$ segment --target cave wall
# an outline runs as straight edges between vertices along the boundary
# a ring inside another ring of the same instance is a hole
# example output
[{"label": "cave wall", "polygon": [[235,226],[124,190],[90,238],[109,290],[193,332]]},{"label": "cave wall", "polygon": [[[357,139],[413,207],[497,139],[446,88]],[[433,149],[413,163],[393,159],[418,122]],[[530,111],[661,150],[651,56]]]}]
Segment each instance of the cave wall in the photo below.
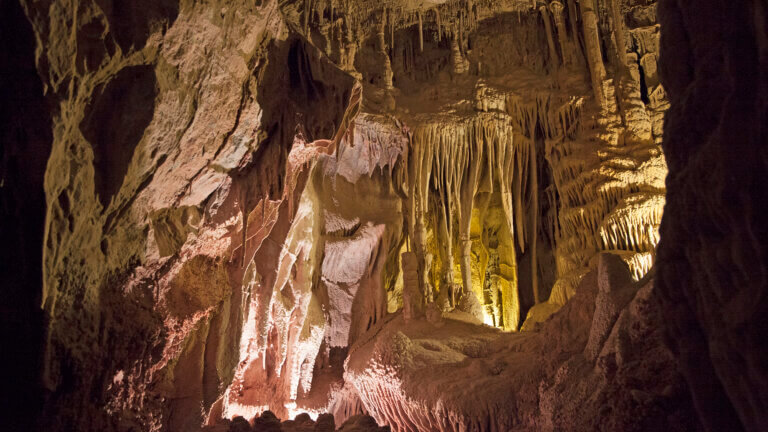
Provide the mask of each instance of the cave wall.
[{"label": "cave wall", "polygon": [[[18,298],[41,305],[46,321],[41,368],[45,402],[40,427],[58,430],[186,430],[199,427],[208,408],[220,397],[234,374],[243,319],[242,262],[257,249],[255,240],[242,234],[271,230],[275,220],[255,219],[260,210],[282,212],[284,221],[291,221],[285,198],[293,199],[293,185],[285,186],[284,173],[297,125],[310,137],[333,135],[346,104],[352,80],[321,60],[300,38],[290,36],[275,3],[227,2],[218,5],[171,2],[129,7],[110,2],[84,2],[72,8],[61,2],[21,3],[38,43],[37,51],[24,41],[17,48],[30,56],[14,74],[29,74],[34,63],[39,78],[18,89],[48,98],[50,119],[26,110],[38,109],[37,98],[19,99],[18,121],[39,122],[23,129],[37,134],[28,139],[11,129],[3,129],[14,137],[3,156],[11,173],[19,161],[28,164],[28,185],[16,184],[15,175],[6,177],[13,188],[3,189],[10,224],[26,204],[30,216],[14,235],[27,236],[30,242],[42,234],[42,289],[35,295]],[[36,233],[35,190],[44,186],[44,222]],[[36,259],[20,253],[30,292]],[[34,156],[25,160],[16,156],[24,143]],[[50,159],[45,148],[45,133],[49,131]],[[32,198],[17,205],[21,193]],[[30,313],[32,327],[39,314]]]},{"label": "cave wall", "polygon": [[[233,381],[223,396],[221,410],[227,418],[236,415],[251,417],[268,408],[284,419],[300,410],[325,412],[343,389],[342,374],[347,348],[387,314],[387,291],[398,266],[397,256],[403,237],[401,202],[394,179],[397,175],[395,167],[406,151],[407,142],[401,130],[386,118],[365,115],[355,120],[353,131],[343,138],[336,154],[319,153],[308,173],[296,204],[296,215],[288,225],[278,218],[277,225],[284,224],[284,234],[260,249],[246,271],[245,285],[249,296],[240,349],[240,361]],[[336,412],[338,425],[354,412]],[[291,154],[302,152],[303,144],[295,144]],[[278,258],[272,265],[264,254]]]},{"label": "cave wall", "polygon": [[[2,190],[11,209],[21,193],[43,187],[45,200],[25,202],[44,230],[31,218],[20,236],[43,236],[41,299],[22,297],[42,307],[46,321],[42,366],[46,400],[42,426],[54,430],[197,430],[201,423],[235,415],[254,416],[268,407],[284,417],[300,411],[333,411],[338,421],[366,410],[398,425],[366,388],[344,375],[351,348],[366,345],[398,309],[409,319],[433,318],[456,307],[464,319],[512,331],[531,331],[574,298],[604,252],[622,258],[637,281],[653,266],[668,165],[688,173],[711,162],[695,154],[691,138],[666,138],[672,156],[662,157],[660,145],[666,127],[686,134],[685,121],[705,114],[681,109],[662,126],[669,85],[681,97],[696,69],[686,55],[675,56],[662,86],[658,79],[659,35],[655,1],[555,1],[542,5],[510,1],[440,2],[425,9],[372,2],[154,2],[145,8],[95,0],[70,8],[63,2],[21,2],[38,46],[18,45],[30,74],[32,55],[43,86],[29,91],[47,97],[28,101],[34,113],[17,117],[47,125],[32,139],[42,159],[26,161],[30,184]],[[759,415],[757,394],[719,377],[726,360],[685,365],[692,387],[701,411],[730,397],[734,413],[711,421],[731,425]],[[591,362],[553,363],[541,378],[546,405],[526,405],[528,419],[509,421],[544,430],[569,423],[556,415],[555,388],[583,392],[572,372],[598,364]],[[691,362],[701,362],[705,336],[722,313],[712,308],[701,323],[668,311],[673,345]],[[652,375],[631,357],[618,385],[611,370],[590,377],[602,386],[601,403],[636,378]],[[650,408],[658,400],[672,413],[687,409],[687,390],[673,373],[664,376],[682,402],[640,397],[647,420],[664,417]],[[659,286],[667,304],[690,308],[675,290],[677,271],[662,268]],[[670,217],[671,236],[714,230],[709,220],[683,228],[687,208]],[[685,236],[670,253],[669,269],[692,256]],[[689,50],[692,36],[669,33],[670,52]],[[672,360],[654,335],[648,349],[659,354],[658,367],[670,367]],[[618,398],[616,413],[598,417],[628,425],[621,413],[632,400]],[[748,170],[730,181],[759,188]],[[739,165],[730,153],[716,163],[725,171]],[[763,38],[755,38],[753,60],[762,62]],[[701,217],[720,203],[700,198]],[[27,280],[34,280],[36,261],[25,259]],[[688,329],[701,329],[699,341],[685,342]],[[633,335],[632,354],[643,350],[642,336]],[[755,213],[743,200],[746,211],[727,213],[726,219]],[[580,346],[560,353],[577,359],[585,348]],[[666,1],[669,21],[683,15]],[[746,64],[758,89],[758,66]],[[605,362],[623,351],[609,346]],[[643,392],[665,393],[662,383]],[[759,239],[759,229],[738,235]],[[636,318],[657,326],[657,316]],[[523,399],[541,390],[527,386]],[[745,137],[759,142],[761,129]],[[587,344],[583,327],[575,340]],[[565,382],[554,378],[562,365]],[[738,252],[759,261],[759,253]],[[19,222],[19,211],[4,218]],[[626,322],[615,333],[627,335]]]},{"label": "cave wall", "polygon": [[766,132],[768,105],[766,6],[764,2],[683,2],[663,0],[659,5],[659,18],[663,29],[661,43],[661,78],[672,103],[665,122],[664,150],[670,172],[666,180],[668,197],[661,226],[662,239],[659,245],[657,286],[669,340],[690,386],[699,415],[708,430],[764,430],[768,425],[765,390],[768,353],[763,342],[768,332],[766,289],[766,222],[760,210],[767,197],[762,178],[766,168]]},{"label": "cave wall", "polygon": [[0,5],[0,92],[2,99],[0,106],[0,245],[0,289],[3,299],[0,303],[0,336],[3,340],[5,361],[16,366],[2,370],[1,409],[4,427],[10,430],[31,430],[40,414],[43,401],[39,373],[42,363],[45,316],[39,306],[42,292],[42,264],[41,247],[44,238],[46,206],[44,183],[45,170],[52,143],[51,129],[52,125],[51,111],[35,66],[35,34],[20,4],[12,1],[2,1]]}]

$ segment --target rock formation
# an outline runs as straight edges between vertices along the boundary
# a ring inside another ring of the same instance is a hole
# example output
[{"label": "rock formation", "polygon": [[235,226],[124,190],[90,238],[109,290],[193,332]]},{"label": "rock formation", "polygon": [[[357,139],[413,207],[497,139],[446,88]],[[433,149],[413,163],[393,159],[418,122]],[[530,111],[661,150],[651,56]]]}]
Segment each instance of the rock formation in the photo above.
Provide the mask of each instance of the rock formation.
[{"label": "rock formation", "polygon": [[24,415],[8,424],[11,430],[111,431],[392,430],[397,431],[762,430],[766,425],[765,277],[762,169],[765,165],[767,5],[751,0],[736,8],[717,1],[637,0],[275,0],[206,2],[85,0],[80,2],[9,0],[2,3],[3,138],[0,195],[3,286],[8,288],[2,319],[16,362],[26,366],[3,382],[22,390],[5,405]]},{"label": "rock formation", "polygon": [[[735,8],[716,2],[706,9],[675,1],[660,3],[659,15],[664,27],[661,76],[672,104],[665,122],[664,151],[671,171],[667,179],[669,200],[661,230],[657,287],[670,343],[687,380],[702,423],[708,430],[758,431],[768,427],[766,388],[768,353],[761,342],[768,333],[766,290],[766,222],[759,209],[767,196],[760,178],[766,167],[768,72],[766,57],[768,38],[765,3],[746,1]],[[715,82],[706,76],[719,76]]]}]

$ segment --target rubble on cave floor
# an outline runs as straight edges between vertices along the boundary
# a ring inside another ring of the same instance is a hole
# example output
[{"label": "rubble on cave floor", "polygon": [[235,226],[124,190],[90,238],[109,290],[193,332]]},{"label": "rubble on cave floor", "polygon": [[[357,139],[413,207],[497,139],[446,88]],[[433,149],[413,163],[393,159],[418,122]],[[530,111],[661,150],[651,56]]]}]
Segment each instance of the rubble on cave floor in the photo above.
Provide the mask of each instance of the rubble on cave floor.
[{"label": "rubble on cave floor", "polygon": [[445,314],[439,326],[426,320],[412,320],[407,323],[398,315],[381,323],[351,348],[344,378],[356,388],[369,412],[379,423],[392,425],[393,430],[415,432],[444,431],[651,430],[682,431],[695,430],[695,426],[685,414],[691,407],[681,376],[674,370],[674,358],[663,344],[659,330],[660,317],[654,307],[653,279],[649,277],[637,282],[633,281],[629,270],[619,257],[603,253],[598,267],[584,277],[574,297],[548,320],[523,333],[505,333],[491,327],[471,323],[451,313]]},{"label": "rubble on cave floor", "polygon": [[298,414],[293,420],[282,420],[278,418],[270,411],[265,411],[249,421],[240,415],[232,419],[221,420],[216,425],[203,427],[201,432],[387,432],[391,430],[388,426],[380,427],[372,417],[365,415],[357,415],[349,418],[337,428],[332,414],[321,414],[314,419],[307,413]]}]

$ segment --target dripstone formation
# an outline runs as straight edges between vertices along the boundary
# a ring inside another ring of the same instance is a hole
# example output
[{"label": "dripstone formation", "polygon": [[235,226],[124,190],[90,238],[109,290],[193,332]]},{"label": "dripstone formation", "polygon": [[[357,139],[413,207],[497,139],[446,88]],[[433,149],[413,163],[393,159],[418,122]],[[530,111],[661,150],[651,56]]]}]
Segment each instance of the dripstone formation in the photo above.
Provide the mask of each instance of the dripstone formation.
[{"label": "dripstone formation", "polygon": [[2,3],[3,88],[1,202],[3,282],[10,289],[2,320],[15,330],[4,340],[26,349],[13,353],[23,370],[4,382],[23,389],[7,401],[19,413],[10,430],[83,431],[650,431],[758,431],[768,427],[766,248],[768,237],[762,214],[768,96],[768,8],[762,1],[592,0],[249,0],[215,1],[9,0]]}]

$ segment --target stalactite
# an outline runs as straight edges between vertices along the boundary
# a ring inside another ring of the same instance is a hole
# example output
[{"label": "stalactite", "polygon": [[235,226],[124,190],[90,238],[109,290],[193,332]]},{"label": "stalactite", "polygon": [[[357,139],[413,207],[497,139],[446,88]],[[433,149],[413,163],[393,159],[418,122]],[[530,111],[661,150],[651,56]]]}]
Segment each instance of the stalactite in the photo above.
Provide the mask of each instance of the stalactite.
[{"label": "stalactite", "polygon": [[389,14],[390,30],[390,47],[389,47],[392,59],[393,60],[394,60],[395,54],[394,33],[395,29],[395,15],[394,13],[391,9]]},{"label": "stalactite", "polygon": [[594,0],[580,0],[581,16],[582,14],[584,37],[587,53],[589,68],[592,80],[592,85],[596,101],[600,107],[604,105],[604,97],[602,89],[602,84],[606,74],[602,58],[600,47],[600,40],[599,31],[596,13],[594,9]]},{"label": "stalactite", "polygon": [[538,283],[538,267],[537,244],[538,234],[537,232],[539,221],[538,184],[538,164],[535,138],[530,140],[529,163],[530,185],[531,196],[530,199],[530,206],[529,239],[531,259],[531,280],[535,303],[540,303],[540,297]]},{"label": "stalactite", "polygon": [[551,68],[550,73],[557,76],[559,62],[559,58],[554,43],[553,34],[548,11],[546,6],[541,6],[539,9],[541,16],[543,20],[546,34],[549,51]]},{"label": "stalactite", "polygon": [[571,38],[575,46],[579,53],[581,52],[579,40],[577,12],[577,9],[575,4],[575,0],[568,0],[568,9],[570,24],[571,34]]},{"label": "stalactite", "polygon": [[333,30],[335,21],[334,18],[334,1],[336,0],[330,0],[330,31],[329,40],[333,42]]},{"label": "stalactite", "polygon": [[627,64],[626,44],[623,25],[623,17],[616,0],[609,0],[609,3],[612,15],[614,39],[616,46],[617,61],[619,69],[622,73],[626,70]]},{"label": "stalactite", "polygon": [[516,160],[516,165],[514,180],[514,195],[515,203],[514,201],[515,221],[516,221],[518,245],[523,253],[525,251],[525,242],[526,238],[525,225],[523,218],[523,208],[522,204],[523,186],[522,182],[523,178],[523,158],[519,156]]},{"label": "stalactite", "polygon": [[473,31],[475,28],[473,9],[474,4],[473,0],[467,0],[466,3],[466,11],[468,23],[467,22],[467,27],[468,31]]},{"label": "stalactite", "polygon": [[418,21],[419,43],[419,52],[423,52],[424,48],[423,27],[422,18],[422,14],[420,10],[418,13]]},{"label": "stalactite", "polygon": [[440,42],[442,39],[441,21],[439,9],[435,8],[436,21],[438,42]]},{"label": "stalactite", "polygon": [[354,71],[354,64],[357,51],[357,39],[354,34],[351,25],[347,26],[346,41],[346,60],[344,63],[344,69],[348,71]]},{"label": "stalactite", "polygon": [[[465,157],[468,159],[469,169],[468,177],[461,182],[461,188],[459,220],[460,231],[459,236],[462,256],[461,266],[463,285],[463,291],[467,293],[471,292],[472,285],[471,280],[471,252],[472,242],[470,238],[470,227],[475,195],[476,196],[481,165],[484,160],[483,149],[483,142],[476,136],[470,140],[468,151],[464,152]],[[478,128],[471,131],[477,135]]]},{"label": "stalactite", "polygon": [[377,48],[382,58],[383,64],[382,68],[383,84],[386,89],[393,89],[393,73],[391,65],[391,61],[387,52],[385,38],[385,30],[387,19],[386,9],[382,14],[377,30],[377,41],[378,45]]},{"label": "stalactite", "polygon": [[560,1],[556,0],[549,4],[549,8],[554,18],[559,41],[563,64],[567,65],[572,63],[573,51],[574,50],[568,36],[565,21],[563,4]]}]

